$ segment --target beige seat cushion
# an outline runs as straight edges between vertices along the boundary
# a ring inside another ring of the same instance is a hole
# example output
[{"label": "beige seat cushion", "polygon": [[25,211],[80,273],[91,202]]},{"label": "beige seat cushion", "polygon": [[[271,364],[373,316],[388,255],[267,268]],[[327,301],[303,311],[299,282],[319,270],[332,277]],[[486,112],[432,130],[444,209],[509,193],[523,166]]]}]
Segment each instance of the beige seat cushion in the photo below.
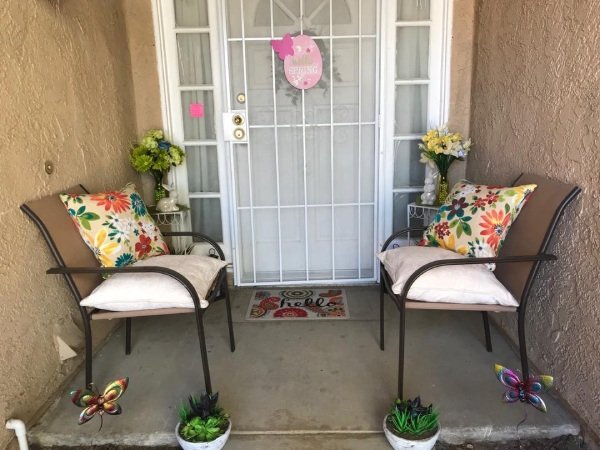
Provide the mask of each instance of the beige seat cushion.
[{"label": "beige seat cushion", "polygon": [[[408,294],[408,299],[428,302],[471,304],[494,304],[517,307],[518,303],[512,295],[483,263],[474,265],[457,265],[437,267],[422,274],[412,285]],[[410,247],[400,247],[382,252],[378,256],[393,281],[392,289],[394,293],[401,294],[405,284],[410,276],[420,267],[436,260],[468,258],[454,252],[436,247],[428,247],[412,246]]]},{"label": "beige seat cushion", "polygon": [[[98,286],[89,296],[82,300],[81,305],[111,311],[133,311],[166,308],[194,308],[192,298],[184,286],[176,280],[168,275],[157,273],[119,273],[113,275]],[[157,266],[172,269],[184,276],[192,283],[199,297],[202,309],[208,307],[208,302],[205,300],[220,270],[226,266],[226,262],[215,258],[197,255],[165,255],[148,258],[134,263],[133,267]]]}]

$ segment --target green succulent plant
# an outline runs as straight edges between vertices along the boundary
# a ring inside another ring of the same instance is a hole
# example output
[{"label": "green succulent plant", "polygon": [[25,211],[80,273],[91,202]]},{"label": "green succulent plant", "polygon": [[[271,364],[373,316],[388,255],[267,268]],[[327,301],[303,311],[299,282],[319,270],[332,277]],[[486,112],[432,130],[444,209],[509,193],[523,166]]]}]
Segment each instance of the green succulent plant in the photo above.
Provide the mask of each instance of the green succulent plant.
[{"label": "green succulent plant", "polygon": [[[220,417],[209,417],[208,419],[204,420],[199,417],[195,417],[180,429],[180,434],[186,441],[193,442],[208,442],[214,440],[223,434],[227,427],[227,420]],[[222,428],[225,424],[225,430]]]},{"label": "green succulent plant", "polygon": [[209,442],[221,436],[227,429],[229,425],[229,416],[218,405],[218,393],[212,394],[208,394],[204,393],[198,398],[192,395],[188,399],[188,404],[181,405],[179,409],[180,423],[179,433],[186,441],[193,442]]},{"label": "green succulent plant", "polygon": [[433,435],[439,426],[439,413],[433,409],[432,404],[426,407],[422,405],[420,397],[417,397],[413,400],[408,400],[404,401],[399,399],[392,405],[388,418],[388,423],[396,434],[402,437],[409,437],[419,438],[428,435]]}]

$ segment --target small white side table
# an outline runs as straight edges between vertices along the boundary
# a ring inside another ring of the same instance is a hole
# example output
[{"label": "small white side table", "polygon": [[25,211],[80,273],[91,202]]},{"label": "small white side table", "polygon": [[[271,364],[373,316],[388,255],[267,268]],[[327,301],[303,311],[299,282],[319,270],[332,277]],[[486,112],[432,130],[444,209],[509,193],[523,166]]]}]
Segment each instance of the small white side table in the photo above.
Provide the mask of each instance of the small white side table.
[{"label": "small white side table", "polygon": [[[171,231],[183,231],[183,227],[187,225],[189,211],[189,207],[181,205],[176,205],[180,208],[179,211],[167,212],[163,212],[157,211],[155,206],[149,206],[148,211],[158,226],[168,226]],[[181,254],[186,247],[185,242],[185,238],[181,237],[171,237],[173,247],[177,254]]]},{"label": "small white side table", "polygon": [[426,226],[433,221],[433,219],[439,209],[441,205],[429,205],[417,204],[416,202],[412,202],[407,205],[407,227],[411,227],[411,219],[418,219],[422,220],[424,226]]},{"label": "small white side table", "polygon": [[[424,227],[428,226],[432,221],[438,210],[441,205],[424,205],[416,202],[412,202],[407,205],[407,227],[410,228],[411,226],[411,219],[416,219],[421,220]],[[411,235],[408,231],[407,236],[410,246],[411,239]],[[416,242],[421,239],[421,232],[415,241]]]},{"label": "small white side table", "polygon": [[180,211],[166,212],[161,212],[157,211],[155,206],[149,206],[148,211],[158,226],[159,225],[170,226],[175,227],[179,227],[185,223],[189,209],[188,207],[182,205],[178,205]]}]

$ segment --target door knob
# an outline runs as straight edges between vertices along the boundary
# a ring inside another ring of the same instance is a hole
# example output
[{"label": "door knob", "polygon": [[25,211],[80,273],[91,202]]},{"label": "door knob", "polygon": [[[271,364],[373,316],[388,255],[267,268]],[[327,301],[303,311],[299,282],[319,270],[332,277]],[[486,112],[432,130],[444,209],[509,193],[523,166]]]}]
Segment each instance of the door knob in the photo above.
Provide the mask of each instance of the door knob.
[{"label": "door knob", "polygon": [[245,136],[245,131],[241,128],[236,128],[233,133],[234,137],[239,140],[242,140]]}]

